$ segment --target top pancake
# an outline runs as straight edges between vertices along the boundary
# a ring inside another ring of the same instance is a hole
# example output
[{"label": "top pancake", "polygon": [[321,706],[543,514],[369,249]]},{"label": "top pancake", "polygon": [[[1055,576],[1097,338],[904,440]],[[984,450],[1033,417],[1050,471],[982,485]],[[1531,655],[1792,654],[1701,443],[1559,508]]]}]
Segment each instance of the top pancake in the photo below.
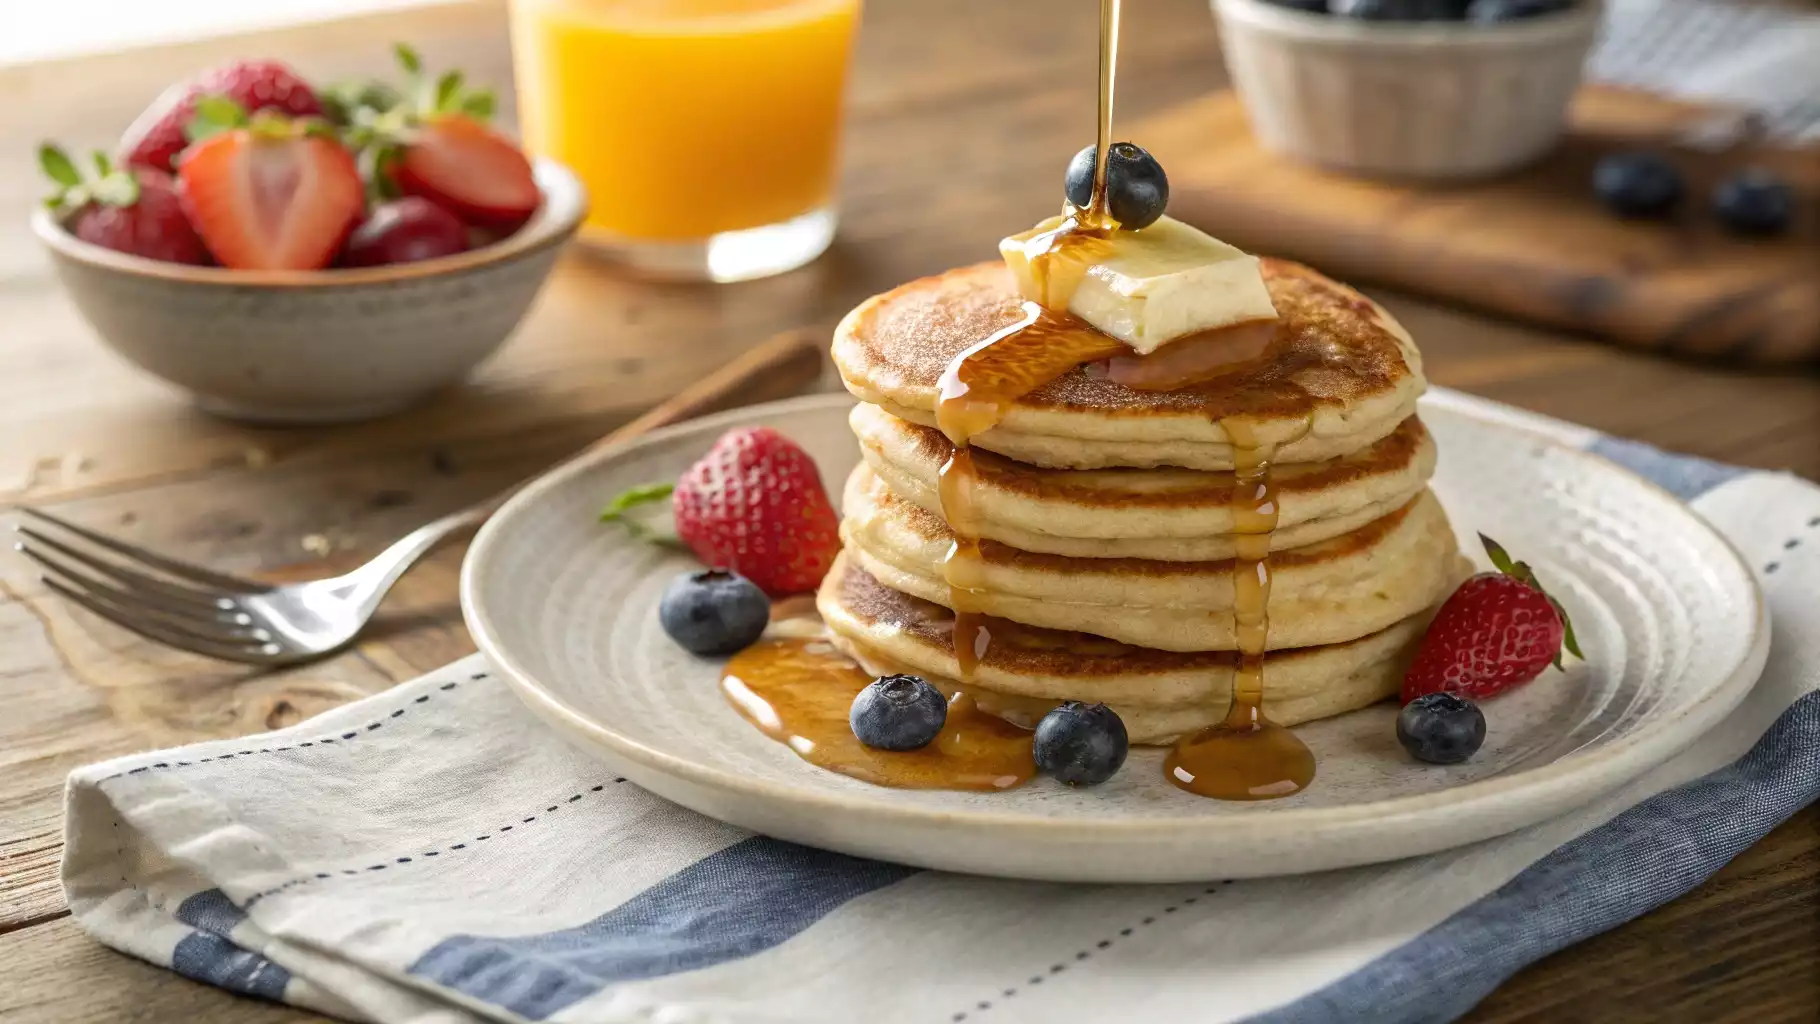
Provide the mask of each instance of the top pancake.
[{"label": "top pancake", "polygon": [[[1295,262],[1264,258],[1261,269],[1280,316],[1277,338],[1262,360],[1215,380],[1168,393],[1137,391],[1079,367],[1018,400],[998,426],[973,438],[974,444],[1029,464],[1060,468],[1181,466],[1214,470],[1232,469],[1232,444],[1220,420],[1237,416],[1253,426],[1260,442],[1282,445],[1276,456],[1281,463],[1311,462],[1341,456],[1386,436],[1411,414],[1425,385],[1419,354],[1409,336],[1386,311],[1355,291]],[[913,422],[933,426],[939,380],[947,365],[966,348],[1022,318],[1021,299],[1001,262],[979,264],[921,279],[869,299],[853,310],[836,329],[832,356],[848,388],[859,397]]]}]

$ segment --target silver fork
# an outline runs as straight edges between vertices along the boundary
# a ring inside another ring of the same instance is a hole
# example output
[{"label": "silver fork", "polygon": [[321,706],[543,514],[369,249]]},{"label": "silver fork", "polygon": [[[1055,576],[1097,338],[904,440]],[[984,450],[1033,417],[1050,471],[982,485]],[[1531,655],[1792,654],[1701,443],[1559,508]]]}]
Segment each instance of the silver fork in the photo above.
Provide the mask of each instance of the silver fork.
[{"label": "silver fork", "polygon": [[[349,645],[372,618],[389,589],[415,563],[444,542],[482,523],[520,488],[515,488],[416,529],[352,572],[329,578],[274,586],[192,565],[96,532],[42,510],[21,507],[17,510],[38,522],[16,524],[16,549],[45,571],[41,578],[48,588],[97,615],[155,642],[225,660],[272,667],[317,659]],[[758,401],[796,393],[820,375],[822,340],[806,331],[790,331],[773,337],[591,446],[588,451],[624,441],[654,429],[731,404]]]}]

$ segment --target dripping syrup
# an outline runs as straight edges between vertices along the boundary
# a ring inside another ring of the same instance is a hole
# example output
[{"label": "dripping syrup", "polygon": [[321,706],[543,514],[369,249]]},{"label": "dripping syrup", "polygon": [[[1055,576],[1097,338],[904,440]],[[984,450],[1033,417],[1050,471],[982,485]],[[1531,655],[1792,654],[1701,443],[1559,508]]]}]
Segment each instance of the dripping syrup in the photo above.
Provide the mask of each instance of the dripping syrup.
[{"label": "dripping syrup", "polygon": [[1237,551],[1232,566],[1234,634],[1239,657],[1234,673],[1226,720],[1179,741],[1164,760],[1165,776],[1178,787],[1205,796],[1228,800],[1274,799],[1299,793],[1312,782],[1316,769],[1313,754],[1293,731],[1269,721],[1262,711],[1269,629],[1268,603],[1271,589],[1270,549],[1280,512],[1271,470],[1278,446],[1260,441],[1252,423],[1229,418],[1221,423],[1233,447],[1235,468],[1231,507]]}]

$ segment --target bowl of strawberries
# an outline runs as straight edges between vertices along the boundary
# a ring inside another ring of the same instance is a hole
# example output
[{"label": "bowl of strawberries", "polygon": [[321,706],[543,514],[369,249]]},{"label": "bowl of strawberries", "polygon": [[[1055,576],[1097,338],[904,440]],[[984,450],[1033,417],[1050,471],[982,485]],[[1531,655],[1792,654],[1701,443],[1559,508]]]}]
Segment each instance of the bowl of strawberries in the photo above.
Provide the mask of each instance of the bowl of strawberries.
[{"label": "bowl of strawberries", "polygon": [[414,51],[398,46],[403,82],[347,82],[316,90],[285,64],[242,60],[172,87],[127,130],[114,157],[98,152],[87,169],[52,144],[40,147],[39,162],[57,190],[32,220],[78,310],[112,349],[142,368],[187,392],[208,412],[259,422],[327,423],[365,419],[406,408],[462,380],[511,335],[586,213],[586,192],[572,173],[554,162],[528,159],[512,139],[491,125],[492,93],[467,89],[456,71],[427,77]]}]

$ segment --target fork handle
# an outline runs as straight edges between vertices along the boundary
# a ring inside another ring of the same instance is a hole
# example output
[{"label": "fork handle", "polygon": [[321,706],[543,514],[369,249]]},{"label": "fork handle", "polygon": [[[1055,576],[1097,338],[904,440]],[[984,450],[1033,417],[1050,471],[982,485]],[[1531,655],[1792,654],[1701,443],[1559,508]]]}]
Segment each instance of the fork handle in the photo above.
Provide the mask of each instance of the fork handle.
[{"label": "fork handle", "polygon": [[[596,451],[619,444],[668,425],[716,411],[794,395],[817,380],[822,373],[826,336],[804,329],[793,329],[770,337],[662,403],[610,433],[558,465],[566,465]],[[432,521],[401,538],[363,566],[342,578],[353,586],[349,596],[358,599],[365,611],[376,605],[396,581],[421,558],[449,540],[478,527],[533,478],[529,478],[484,501]]]}]

